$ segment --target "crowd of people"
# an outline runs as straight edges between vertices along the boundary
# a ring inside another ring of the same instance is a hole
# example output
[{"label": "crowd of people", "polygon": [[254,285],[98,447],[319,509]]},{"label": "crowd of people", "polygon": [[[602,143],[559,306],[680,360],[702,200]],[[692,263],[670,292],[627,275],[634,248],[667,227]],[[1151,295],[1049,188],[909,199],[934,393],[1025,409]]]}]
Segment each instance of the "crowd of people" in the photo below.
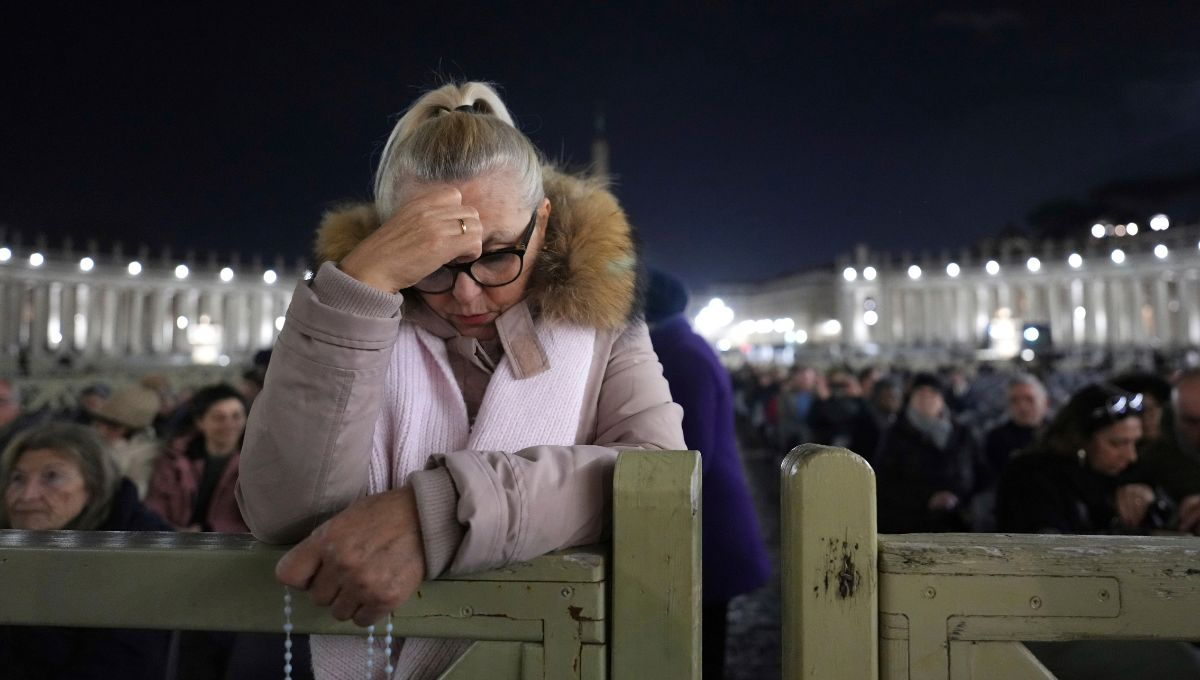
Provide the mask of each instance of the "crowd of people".
[{"label": "crowd of people", "polygon": [[[1181,370],[1165,376],[1142,371],[1118,374],[1002,372],[983,365],[971,376],[962,367],[916,372],[870,368],[854,371],[841,366],[822,371],[800,364],[787,369],[743,367],[733,372],[739,432],[744,443],[786,452],[800,443],[812,442],[850,448],[870,462],[878,474],[879,528],[888,533],[963,531],[1103,533],[1195,532],[1200,516],[1200,369]],[[1094,493],[1088,512],[1063,513]],[[1052,508],[1051,497],[1058,497],[1059,511]],[[1133,513],[1132,505],[1146,506]]]},{"label": "crowd of people", "polygon": [[[913,373],[869,368],[855,372],[839,366],[821,373],[804,365],[785,370],[743,368],[734,372],[739,430],[746,445],[786,450],[807,441],[845,447],[863,456],[876,470],[878,526],[883,533],[984,532],[1114,535],[1191,535],[1200,533],[1200,368],[1163,375],[1141,371],[1115,375],[1051,373],[1039,377],[1026,372],[1001,373],[984,367],[971,377],[960,367]],[[1112,642],[1078,641],[1068,643],[1030,644],[1031,651],[1059,678],[1200,678],[1200,655],[1192,644],[1161,641]]]},{"label": "crowd of people", "polygon": [[[234,493],[247,414],[255,385],[210,384],[195,390],[173,390],[166,376],[154,374],[113,389],[99,382],[81,389],[76,402],[66,409],[23,410],[15,382],[0,377],[0,483],[3,489],[0,529],[247,533]],[[195,678],[257,677],[276,673],[282,642],[278,636],[189,631],[180,633],[140,630],[0,626],[0,666],[10,678],[166,678]],[[303,639],[296,639],[295,655],[307,654]]]}]

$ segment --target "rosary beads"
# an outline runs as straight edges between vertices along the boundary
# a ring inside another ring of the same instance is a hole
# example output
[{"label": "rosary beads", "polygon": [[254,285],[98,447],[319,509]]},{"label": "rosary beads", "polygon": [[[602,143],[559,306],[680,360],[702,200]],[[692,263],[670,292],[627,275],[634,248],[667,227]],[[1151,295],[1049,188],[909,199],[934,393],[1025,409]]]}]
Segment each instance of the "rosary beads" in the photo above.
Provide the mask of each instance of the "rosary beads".
[{"label": "rosary beads", "polygon": [[[284,587],[284,621],[283,630],[285,634],[284,649],[284,680],[291,680],[293,654],[292,650],[293,644],[291,635],[294,629],[291,617],[292,613],[292,596],[289,588]],[[394,671],[392,660],[394,626],[391,612],[389,612],[385,630],[385,677],[390,679]],[[366,628],[367,640],[366,679],[373,680],[375,667],[375,626],[371,625]]]}]

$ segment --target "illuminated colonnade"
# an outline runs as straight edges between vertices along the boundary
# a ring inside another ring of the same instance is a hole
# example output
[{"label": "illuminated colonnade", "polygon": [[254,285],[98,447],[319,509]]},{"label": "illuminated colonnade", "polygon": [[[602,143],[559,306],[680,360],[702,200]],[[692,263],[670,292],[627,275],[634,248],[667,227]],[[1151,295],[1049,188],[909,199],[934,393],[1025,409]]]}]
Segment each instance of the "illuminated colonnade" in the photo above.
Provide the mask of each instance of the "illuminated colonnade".
[{"label": "illuminated colonnade", "polygon": [[[802,342],[881,350],[915,348],[998,351],[1010,357],[1020,345],[1022,332],[1034,335],[1048,331],[1056,349],[1151,347],[1169,350],[1200,346],[1200,225],[1177,226],[1117,236],[1110,232],[1077,241],[1033,241],[1021,238],[982,243],[979,247],[951,256],[899,257],[861,247],[831,267],[819,268],[759,284],[712,287],[691,312],[698,316],[709,297],[717,296],[730,311],[721,318],[709,312],[697,317],[697,329],[721,348],[742,349]],[[767,319],[792,320],[789,338],[760,323]]]},{"label": "illuminated colonnade", "polygon": [[212,258],[200,265],[188,258],[173,261],[168,254],[151,263],[144,250],[135,257],[122,257],[119,251],[102,257],[92,248],[88,254],[0,244],[0,373],[12,373],[24,366],[33,373],[56,365],[87,366],[214,364],[223,365],[242,361],[256,350],[272,345],[290,300],[293,281],[307,274],[302,266],[287,270],[280,260],[270,269],[256,263],[220,265]]}]

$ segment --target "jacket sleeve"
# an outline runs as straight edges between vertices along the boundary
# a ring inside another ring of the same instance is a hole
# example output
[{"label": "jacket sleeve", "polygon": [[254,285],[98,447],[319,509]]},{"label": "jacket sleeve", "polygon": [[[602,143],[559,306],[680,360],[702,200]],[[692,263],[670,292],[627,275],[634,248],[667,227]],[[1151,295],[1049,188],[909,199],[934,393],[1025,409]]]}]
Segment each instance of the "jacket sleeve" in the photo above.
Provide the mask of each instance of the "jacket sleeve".
[{"label": "jacket sleeve", "polygon": [[458,495],[455,520],[465,530],[454,551],[441,556],[426,534],[428,576],[435,577],[449,564],[449,573],[470,573],[533,557],[555,550],[599,541],[605,526],[612,492],[612,477],[618,450],[631,449],[685,450],[682,432],[682,410],[673,401],[644,324],[638,323],[627,328],[615,341],[604,368],[598,395],[595,432],[590,443],[572,446],[537,446],[514,452],[488,451],[457,451],[434,457],[435,468],[413,474],[423,531],[435,510],[433,502],[424,503],[420,486],[447,472]]},{"label": "jacket sleeve", "polygon": [[270,543],[290,543],[303,539],[319,524],[365,493],[371,444],[384,377],[398,333],[401,297],[377,291],[353,280],[330,263],[323,264],[312,287],[301,283],[296,287],[283,329],[274,347],[263,390],[255,400],[247,424],[236,496],[244,519],[255,537]]}]

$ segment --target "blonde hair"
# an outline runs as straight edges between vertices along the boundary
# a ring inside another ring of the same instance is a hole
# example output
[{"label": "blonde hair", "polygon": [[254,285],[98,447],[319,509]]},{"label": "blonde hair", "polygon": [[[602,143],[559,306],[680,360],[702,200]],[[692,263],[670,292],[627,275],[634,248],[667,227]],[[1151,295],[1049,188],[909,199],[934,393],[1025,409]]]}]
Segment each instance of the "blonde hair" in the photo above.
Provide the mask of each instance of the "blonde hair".
[{"label": "blonde hair", "polygon": [[516,128],[506,106],[491,86],[480,81],[460,84],[450,83],[425,93],[407,110],[394,127],[384,148],[375,179],[375,205],[381,220],[386,220],[394,214],[403,200],[405,192],[411,186],[430,183],[459,182],[495,171],[509,172],[518,183],[531,209],[544,198],[541,157],[529,139]]}]

